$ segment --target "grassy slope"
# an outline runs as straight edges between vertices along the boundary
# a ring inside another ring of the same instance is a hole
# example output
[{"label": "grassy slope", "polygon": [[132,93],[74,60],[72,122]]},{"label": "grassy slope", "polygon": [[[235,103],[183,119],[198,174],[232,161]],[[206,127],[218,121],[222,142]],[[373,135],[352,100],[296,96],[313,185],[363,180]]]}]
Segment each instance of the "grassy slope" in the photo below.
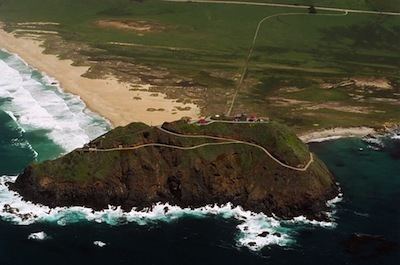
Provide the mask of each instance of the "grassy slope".
[{"label": "grassy slope", "polygon": [[221,137],[232,138],[246,141],[256,143],[266,148],[282,160],[292,164],[300,163],[309,159],[309,152],[306,146],[284,125],[274,122],[258,124],[233,124],[215,123],[205,126],[199,126],[185,123],[184,121],[171,124],[173,126],[165,126],[170,130],[183,134],[212,135]]},{"label": "grassy slope", "polygon": [[[269,150],[274,156],[291,165],[305,164],[309,159],[309,151],[306,145],[299,140],[286,126],[273,122],[266,124],[225,124],[217,123],[206,126],[191,125],[184,122],[176,122],[165,125],[170,130],[185,134],[203,134],[238,139],[259,144]],[[128,159],[129,155],[133,152],[140,154],[140,158],[131,158],[145,160],[153,158],[148,153],[151,148],[145,148],[134,151],[92,152],[81,153],[77,150],[55,160],[34,165],[37,176],[59,176],[63,172],[62,177],[67,180],[74,180],[85,181],[112,175],[113,171],[119,170],[119,166],[124,159]],[[116,147],[120,145],[128,147],[150,142],[154,142],[184,146],[192,146],[207,142],[213,142],[213,140],[205,139],[184,138],[167,135],[155,129],[140,123],[133,123],[124,127],[119,127],[93,141],[90,145],[105,148]],[[210,146],[192,150],[184,151],[188,159],[199,157],[209,160],[215,160],[219,155],[233,151],[245,151],[240,160],[244,167],[251,167],[252,161],[257,159],[251,156],[253,152],[259,154],[258,158],[262,158],[266,155],[257,148],[243,145],[228,145],[224,146]]]},{"label": "grassy slope", "polygon": [[[260,19],[269,15],[284,12],[299,12],[292,9],[234,5],[168,3],[156,1],[139,2],[124,0],[22,0],[2,0],[0,7],[0,20],[8,22],[41,21],[52,21],[61,23],[60,27],[55,28],[66,41],[86,44],[102,50],[86,50],[84,55],[95,61],[101,61],[105,57],[116,57],[120,60],[143,63],[154,67],[163,66],[178,77],[192,79],[197,84],[208,88],[208,92],[195,97],[202,105],[204,113],[223,112],[230,97],[225,94],[233,91],[235,83],[231,76],[239,73],[248,49],[255,27]],[[261,30],[251,62],[248,77],[251,81],[240,95],[236,111],[254,112],[272,116],[291,125],[295,125],[297,130],[307,130],[317,123],[321,127],[357,125],[378,125],[383,121],[399,121],[400,114],[398,108],[392,104],[378,103],[368,100],[361,103],[350,98],[351,89],[333,89],[328,91],[320,89],[318,83],[330,80],[337,83],[343,78],[354,76],[365,76],[388,77],[399,88],[400,49],[398,45],[400,24],[400,17],[384,17],[357,14],[339,18],[305,16],[277,18],[266,22]],[[354,106],[366,106],[379,111],[368,114],[356,114],[330,110],[310,111],[294,106],[275,106],[267,100],[271,97],[282,97],[308,101],[317,104],[328,100]],[[168,31],[141,35],[133,32],[96,28],[93,21],[110,18],[117,19],[137,19],[157,22],[168,26]],[[374,0],[356,1],[328,1],[312,1],[316,5],[356,8],[374,10],[378,7],[389,10],[398,10],[397,1],[378,1]],[[300,93],[285,93],[278,89],[288,84],[304,88]],[[108,42],[123,42],[141,44],[145,47],[122,47],[108,44]],[[366,97],[394,97],[392,92],[377,92]],[[307,4],[311,1],[284,0],[280,2]],[[159,46],[185,48],[192,50],[173,51]],[[191,97],[183,93],[176,93],[170,96]],[[221,77],[210,76],[216,73],[226,74]],[[55,26],[47,26],[49,30]]]}]

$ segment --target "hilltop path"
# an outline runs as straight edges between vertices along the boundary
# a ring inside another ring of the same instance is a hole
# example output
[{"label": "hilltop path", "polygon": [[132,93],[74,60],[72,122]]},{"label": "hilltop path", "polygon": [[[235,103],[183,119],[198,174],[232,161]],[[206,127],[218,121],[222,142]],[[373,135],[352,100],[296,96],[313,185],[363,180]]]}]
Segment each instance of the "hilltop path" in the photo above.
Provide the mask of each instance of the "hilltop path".
[{"label": "hilltop path", "polygon": [[142,145],[127,147],[120,147],[103,149],[93,148],[85,149],[81,149],[82,151],[105,152],[135,150],[142,148],[149,147],[163,147],[182,150],[192,150],[207,146],[227,145],[234,144],[241,144],[250,146],[255,147],[262,150],[268,156],[277,163],[282,166],[289,169],[299,171],[306,171],[314,160],[312,153],[310,151],[310,158],[306,165],[302,167],[296,167],[288,165],[278,159],[271,154],[267,149],[260,145],[244,141],[233,139],[221,137],[212,136],[204,135],[188,135],[175,133],[165,129],[160,126],[155,127],[165,133],[175,136],[179,137],[192,138],[200,138],[220,140],[225,142],[213,143],[205,143],[193,146],[187,147],[166,144],[156,143],[140,144]]}]

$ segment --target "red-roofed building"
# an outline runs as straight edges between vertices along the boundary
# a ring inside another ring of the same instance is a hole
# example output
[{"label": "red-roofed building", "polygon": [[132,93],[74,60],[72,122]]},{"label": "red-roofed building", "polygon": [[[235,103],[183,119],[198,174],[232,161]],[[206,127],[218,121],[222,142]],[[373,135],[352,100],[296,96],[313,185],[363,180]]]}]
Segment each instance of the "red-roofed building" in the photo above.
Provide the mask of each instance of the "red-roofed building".
[{"label": "red-roofed building", "polygon": [[198,124],[206,124],[209,122],[204,118],[202,118],[198,120]]}]

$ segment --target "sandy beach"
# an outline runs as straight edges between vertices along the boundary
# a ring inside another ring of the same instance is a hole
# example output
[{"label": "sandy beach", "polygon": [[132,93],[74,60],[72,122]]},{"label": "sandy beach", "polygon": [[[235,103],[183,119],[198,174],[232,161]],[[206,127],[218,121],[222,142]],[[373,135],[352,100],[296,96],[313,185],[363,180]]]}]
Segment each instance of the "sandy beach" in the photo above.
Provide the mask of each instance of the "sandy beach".
[{"label": "sandy beach", "polygon": [[[55,55],[43,54],[44,49],[41,45],[41,41],[25,38],[17,38],[13,35],[2,30],[0,25],[0,47],[18,55],[31,66],[43,72],[47,75],[57,80],[64,91],[72,93],[79,96],[86,103],[87,107],[106,118],[115,126],[125,125],[131,122],[140,121],[150,125],[157,125],[167,121],[173,121],[185,116],[195,118],[199,116],[200,110],[195,104],[185,104],[177,102],[172,99],[167,99],[165,94],[159,93],[156,97],[153,93],[145,91],[130,91],[129,89],[131,84],[118,82],[117,80],[108,77],[104,79],[89,79],[82,76],[90,67],[72,66],[72,60],[61,60]],[[177,107],[182,109],[186,107],[187,110],[178,110]],[[145,84],[141,84],[145,88],[149,87]]]},{"label": "sandy beach", "polygon": [[357,127],[343,128],[337,127],[339,128],[335,128],[318,131],[307,133],[300,135],[299,136],[299,137],[302,141],[306,143],[315,142],[319,142],[336,139],[348,137],[361,137],[365,136],[369,134],[376,134],[376,130],[372,128],[368,127]]}]

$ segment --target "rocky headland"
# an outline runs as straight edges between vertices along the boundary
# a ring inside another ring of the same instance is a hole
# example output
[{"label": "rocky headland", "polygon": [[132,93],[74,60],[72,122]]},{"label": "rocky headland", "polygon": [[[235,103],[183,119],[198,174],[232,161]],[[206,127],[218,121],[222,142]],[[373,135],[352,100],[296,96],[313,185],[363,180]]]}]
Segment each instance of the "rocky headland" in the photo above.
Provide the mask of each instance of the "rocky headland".
[{"label": "rocky headland", "polygon": [[216,122],[202,125],[189,123],[185,121],[177,121],[157,127],[151,127],[141,123],[132,123],[124,127],[118,127],[91,142],[87,145],[55,160],[31,164],[20,174],[15,183],[10,183],[11,188],[19,193],[27,200],[53,207],[80,205],[102,210],[110,205],[120,205],[124,209],[151,207],[158,202],[166,202],[184,207],[196,207],[212,204],[224,204],[230,202],[245,209],[286,218],[302,215],[315,219],[324,219],[324,212],[327,208],[326,201],[338,195],[338,188],[332,175],[322,161],[308,151],[308,147],[291,132],[287,127],[275,122],[235,123]]}]

